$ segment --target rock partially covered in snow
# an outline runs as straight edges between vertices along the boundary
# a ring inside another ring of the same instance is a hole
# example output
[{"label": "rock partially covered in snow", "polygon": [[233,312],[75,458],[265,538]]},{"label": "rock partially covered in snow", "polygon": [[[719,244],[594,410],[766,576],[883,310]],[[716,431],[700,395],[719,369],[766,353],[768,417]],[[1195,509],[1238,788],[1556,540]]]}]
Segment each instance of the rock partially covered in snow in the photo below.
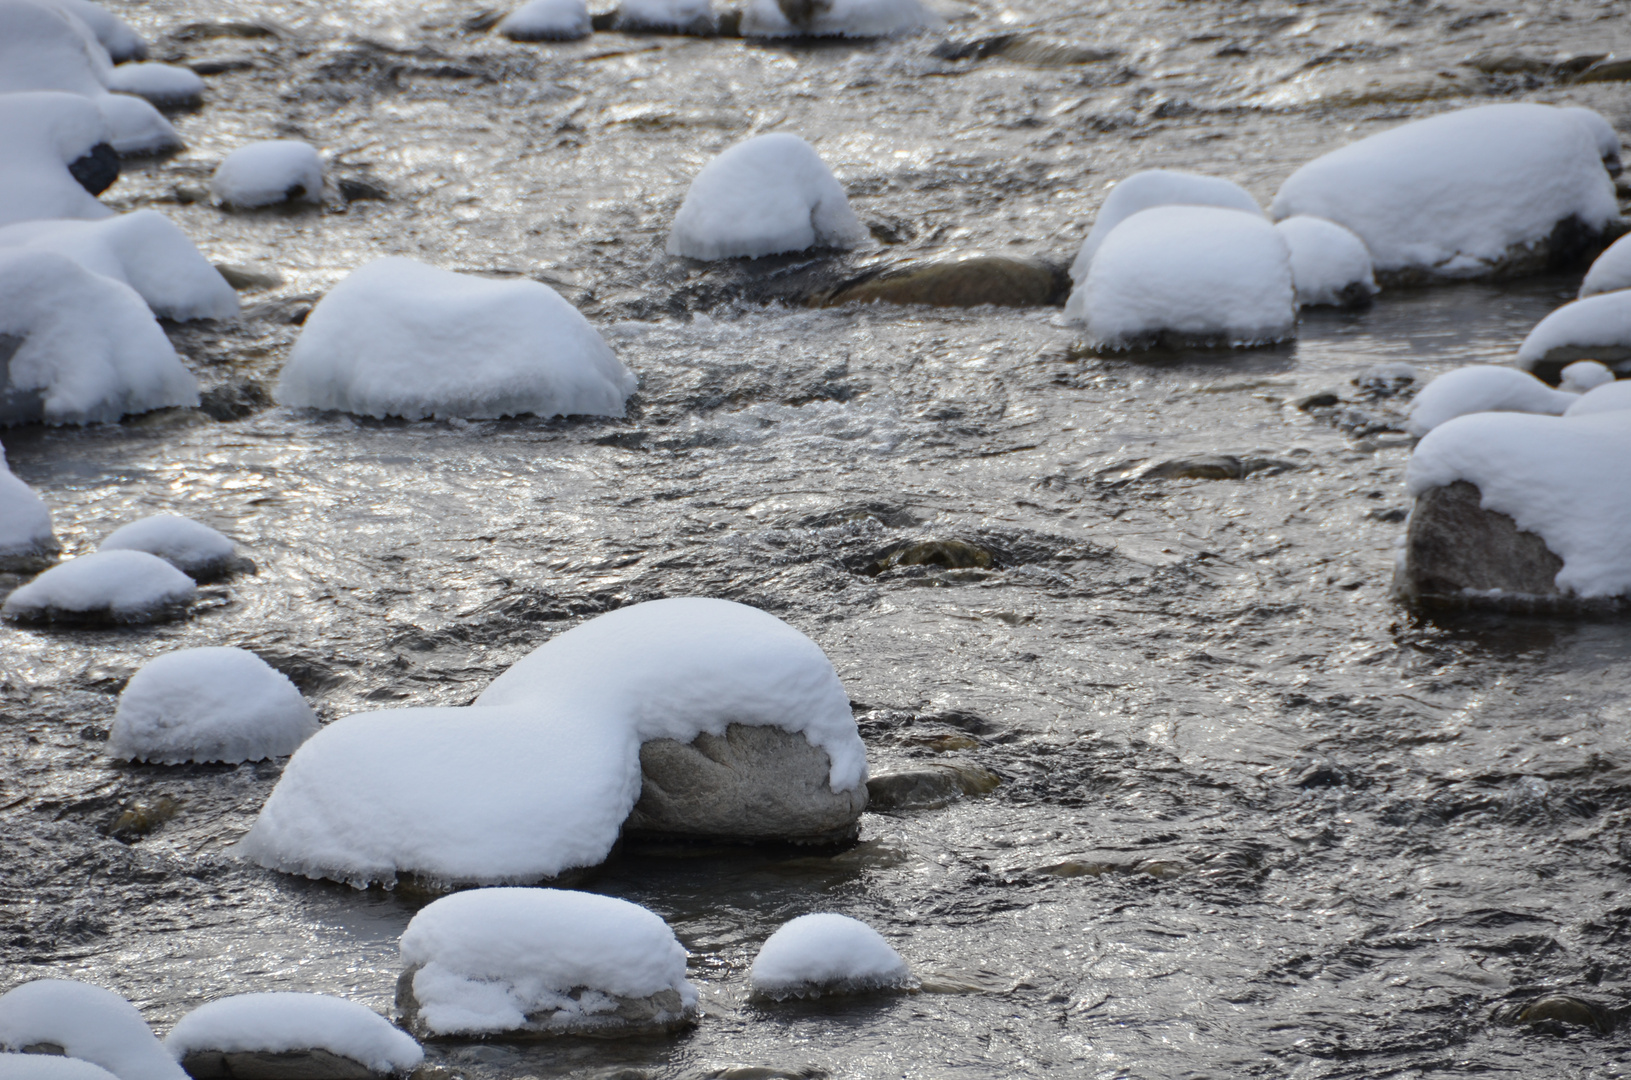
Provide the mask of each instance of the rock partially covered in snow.
[{"label": "rock partially covered in snow", "polygon": [[1206,206],[1170,205],[1137,212],[1113,230],[1093,257],[1086,278],[1077,284],[1066,304],[1066,319],[1085,324],[1094,347],[1102,349],[1245,346],[1278,342],[1294,333],[1296,304],[1289,254],[1283,237],[1259,214]]},{"label": "rock partially covered in snow", "polygon": [[1378,291],[1368,250],[1358,236],[1337,223],[1297,214],[1276,224],[1289,249],[1296,292],[1299,306],[1352,306],[1368,302]]},{"label": "rock partially covered in snow", "polygon": [[1559,379],[1562,367],[1582,359],[1596,360],[1618,371],[1631,370],[1631,290],[1621,290],[1591,296],[1568,303],[1541,320],[1523,341],[1518,353],[1518,366],[1548,381]]},{"label": "rock partially covered in snow", "polygon": [[1579,292],[1580,298],[1631,288],[1631,234],[1617,240],[1604,251],[1593,263],[1585,276]]},{"label": "rock partially covered in snow", "polygon": [[1095,254],[1113,230],[1132,215],[1157,206],[1178,205],[1213,206],[1242,211],[1262,217],[1263,213],[1257,202],[1244,188],[1228,180],[1173,170],[1154,169],[1138,172],[1117,183],[1099,210],[1093,225],[1070,268],[1071,280],[1078,285],[1085,280]]},{"label": "rock partially covered in snow", "polygon": [[122,1080],[189,1080],[185,1073],[155,1037],[136,1008],[120,996],[103,988],[75,981],[42,979],[20,985],[0,997],[0,1050],[17,1052],[26,1047],[43,1045],[59,1047],[68,1056],[100,1066]]},{"label": "rock partially covered in snow", "polygon": [[939,28],[944,22],[918,0],[750,0],[742,13],[741,32],[745,38],[813,37],[882,38],[913,31]]},{"label": "rock partially covered in snow", "polygon": [[6,462],[4,447],[0,445],[0,572],[38,570],[53,560],[60,549],[54,534],[49,511],[37,494],[11,472]]},{"label": "rock partially covered in snow", "polygon": [[41,92],[37,93],[0,93],[0,225],[39,219],[58,218],[100,219],[115,213],[94,197],[118,176],[118,161],[109,142],[111,135],[103,115],[85,98],[67,93]]},{"label": "rock partially covered in snow", "polygon": [[1567,410],[1564,415],[1570,418],[1595,414],[1631,410],[1631,381],[1605,383],[1581,395]]},{"label": "rock partially covered in snow", "polygon": [[232,151],[217,168],[210,182],[211,192],[216,202],[227,207],[247,209],[272,205],[295,200],[321,201],[324,181],[322,161],[314,147],[298,140],[269,140],[249,144]]},{"label": "rock partially covered in snow", "polygon": [[16,1053],[0,1052],[0,1080],[121,1080],[101,1067],[79,1059],[34,1053]]},{"label": "rock partially covered in snow", "polygon": [[1618,216],[1613,183],[1604,168],[1596,134],[1573,110],[1522,103],[1480,106],[1412,122],[1333,151],[1300,168],[1282,186],[1271,208],[1276,219],[1303,214],[1332,220],[1356,233],[1368,247],[1378,276],[1388,282],[1479,278],[1537,272],[1574,258]]},{"label": "rock partially covered in snow", "polygon": [[592,33],[592,24],[585,0],[529,0],[498,23],[496,30],[515,41],[558,40],[577,40]]},{"label": "rock partially covered in snow", "polygon": [[914,984],[909,968],[899,954],[874,929],[855,919],[837,914],[824,913],[801,916],[783,925],[764,943],[749,972],[754,993],[778,999],[908,988]]},{"label": "rock partially covered in snow", "polygon": [[1470,365],[1444,373],[1430,381],[1414,399],[1406,425],[1407,432],[1420,437],[1454,417],[1481,412],[1517,412],[1560,415],[1577,400],[1576,395],[1552,389],[1530,374],[1510,367],[1491,365]]},{"label": "rock partially covered in snow", "polygon": [[109,88],[115,92],[137,96],[160,108],[196,107],[202,103],[204,94],[203,79],[189,68],[159,63],[131,63],[114,68],[108,78]]},{"label": "rock partially covered in snow", "polygon": [[183,614],[197,592],[192,580],[163,560],[143,552],[117,551],[88,554],[56,565],[9,595],[0,609],[0,617],[27,622],[92,622],[137,623],[159,621]]},{"label": "rock partially covered in snow", "polygon": [[108,754],[117,758],[167,764],[187,762],[241,762],[289,755],[318,730],[317,719],[292,682],[253,653],[238,648],[204,647],[165,654],[143,666],[122,690],[108,742]]},{"label": "rock partially covered in snow", "polygon": [[371,416],[482,418],[528,414],[620,416],[637,382],[586,318],[549,287],[531,280],[493,280],[441,270],[395,256],[364,265],[329,292],[310,314],[274,392],[284,405],[348,411]]},{"label": "rock partially covered in snow", "polygon": [[711,6],[711,0],[620,0],[613,29],[626,32],[661,32],[706,35],[714,32],[717,22]]},{"label": "rock partially covered in snow", "polygon": [[119,528],[102,541],[98,549],[103,551],[120,550],[144,551],[162,558],[197,581],[211,580],[233,570],[238,562],[234,543],[220,532],[201,523],[179,515],[161,514],[144,518]]},{"label": "rock partially covered in snow", "polygon": [[424,1053],[415,1040],[366,1007],[344,999],[320,994],[277,992],[239,995],[209,1002],[181,1018],[163,1044],[194,1080],[228,1080],[244,1076],[348,1077],[359,1072],[375,1076],[404,1074],[419,1066]]},{"label": "rock partially covered in snow", "polygon": [[587,893],[548,889],[494,888],[458,893],[430,903],[411,920],[399,943],[405,971],[398,984],[398,1005],[409,1028],[428,1036],[597,1034],[618,1036],[669,1032],[695,1021],[698,992],[686,979],[686,953],[662,918],[628,901]]},{"label": "rock partially covered in snow", "polygon": [[819,247],[848,248],[868,235],[850,208],[842,188],[812,146],[799,137],[783,132],[754,137],[725,151],[706,165],[693,181],[676,216],[667,243],[668,253],[706,260],[762,256]]}]

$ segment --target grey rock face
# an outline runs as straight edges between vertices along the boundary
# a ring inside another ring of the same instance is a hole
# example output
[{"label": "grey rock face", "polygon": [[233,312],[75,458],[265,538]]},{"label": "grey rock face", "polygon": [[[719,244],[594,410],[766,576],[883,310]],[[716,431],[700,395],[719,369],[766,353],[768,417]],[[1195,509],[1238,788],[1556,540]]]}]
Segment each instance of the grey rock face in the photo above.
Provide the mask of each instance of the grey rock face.
[{"label": "grey rock face", "polygon": [[[569,1014],[551,1011],[528,1014],[522,1026],[494,1037],[526,1041],[565,1035],[614,1038],[671,1034],[695,1024],[696,1010],[685,1006],[677,990],[666,989],[639,999],[606,994],[616,1005],[615,1009],[594,1012]],[[461,1034],[431,1032],[423,1023],[413,985],[419,966],[405,970],[398,978],[396,1001],[401,1024],[420,1039],[459,1038]],[[568,997],[578,998],[590,989],[581,987],[569,992]]]},{"label": "grey rock face", "polygon": [[199,1051],[188,1055],[181,1063],[184,1070],[195,1080],[371,1080],[378,1075],[359,1062],[319,1049],[278,1053]]},{"label": "grey rock face", "polygon": [[870,803],[875,810],[931,809],[946,805],[965,796],[988,794],[999,786],[1001,781],[997,774],[980,766],[964,762],[933,762],[920,767],[870,778],[867,786]]},{"label": "grey rock face", "polygon": [[1471,483],[1461,481],[1428,490],[1417,498],[1409,521],[1404,558],[1395,588],[1406,602],[1426,607],[1488,607],[1514,609],[1529,606],[1553,606],[1563,597],[1554,580],[1563,563],[1536,534],[1520,530],[1509,516],[1482,508],[1480,490]]}]

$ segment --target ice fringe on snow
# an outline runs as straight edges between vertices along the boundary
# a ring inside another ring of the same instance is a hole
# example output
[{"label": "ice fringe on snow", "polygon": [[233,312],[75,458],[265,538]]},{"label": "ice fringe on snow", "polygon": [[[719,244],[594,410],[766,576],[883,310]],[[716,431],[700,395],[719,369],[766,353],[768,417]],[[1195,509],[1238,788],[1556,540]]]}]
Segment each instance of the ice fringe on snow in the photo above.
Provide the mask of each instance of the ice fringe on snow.
[{"label": "ice fringe on snow", "polygon": [[592,24],[585,0],[529,0],[498,23],[496,31],[516,41],[575,40],[589,35],[592,31]]},{"label": "ice fringe on snow", "polygon": [[115,92],[137,96],[158,107],[183,107],[196,106],[202,103],[205,89],[203,79],[189,68],[159,63],[132,63],[113,68],[108,80],[109,88]]},{"label": "ice fringe on snow", "polygon": [[191,602],[197,591],[192,580],[161,559],[143,552],[116,551],[87,554],[58,564],[12,592],[0,607],[0,616],[18,621],[100,621],[131,623],[156,621],[173,616]]},{"label": "ice fringe on snow", "polygon": [[7,464],[4,447],[0,444],[0,571],[31,569],[52,558],[61,549],[54,535],[49,509],[34,491],[11,472]]},{"label": "ice fringe on snow", "polygon": [[97,1065],[79,1059],[52,1055],[15,1053],[0,1051],[0,1080],[121,1080],[111,1073]]},{"label": "ice fringe on snow", "polygon": [[702,34],[711,34],[718,24],[709,0],[620,0],[614,24],[616,30],[628,32],[660,32]]},{"label": "ice fringe on snow", "polygon": [[1408,123],[1335,150],[1301,167],[1282,185],[1271,206],[1276,220],[1303,214],[1335,221],[1358,235],[1368,248],[1378,274],[1448,279],[1474,278],[1505,271],[1545,248],[1557,227],[1568,222],[1587,233],[1600,233],[1618,214],[1614,185],[1604,167],[1596,133],[1574,110],[1529,103],[1478,106]]},{"label": "ice fringe on snow", "polygon": [[1631,410],[1631,380],[1603,384],[1582,394],[1565,412],[1564,416],[1570,418],[1612,412]]},{"label": "ice fringe on snow", "polygon": [[156,555],[194,579],[201,581],[222,575],[233,568],[237,560],[233,541],[215,529],[180,515],[162,514],[147,517],[118,528],[98,545],[98,551],[137,550]]},{"label": "ice fringe on snow", "polygon": [[750,976],[753,992],[778,999],[905,988],[914,984],[908,967],[896,950],[871,927],[855,919],[838,914],[822,913],[799,916],[778,929],[764,944],[751,966]]},{"label": "ice fringe on snow", "polygon": [[122,1080],[190,1080],[158,1040],[135,1007],[118,995],[103,988],[78,981],[43,979],[19,985],[0,997],[0,1050],[20,1051],[23,1047],[44,1043],[62,1047],[67,1056],[96,1064]]},{"label": "ice fringe on snow", "polygon": [[100,112],[84,97],[58,92],[0,93],[0,226],[22,221],[62,218],[97,219],[113,216],[114,211],[96,199],[69,169],[75,162],[87,161],[100,145],[110,152],[108,125]]},{"label": "ice fringe on snow", "polygon": [[1093,256],[1085,279],[1075,286],[1066,304],[1065,319],[1085,324],[1090,341],[1098,349],[1146,348],[1161,345],[1179,347],[1249,346],[1280,341],[1294,333],[1296,305],[1289,254],[1284,239],[1261,214],[1208,206],[1162,205],[1133,214],[1113,230]]},{"label": "ice fringe on snow", "polygon": [[164,764],[191,762],[239,763],[289,755],[318,730],[317,719],[293,683],[255,654],[238,648],[202,647],[164,654],[145,665],[131,678],[120,695],[107,746],[107,753],[114,758]]},{"label": "ice fringe on snow", "polygon": [[1243,211],[1259,216],[1265,216],[1256,200],[1242,187],[1224,179],[1172,170],[1154,169],[1138,172],[1115,184],[1096,215],[1093,227],[1082,244],[1070,268],[1072,282],[1078,285],[1085,280],[1095,254],[1110,234],[1119,224],[1138,212],[1158,206],[1173,205],[1212,206]]},{"label": "ice fringe on snow", "polygon": [[1347,306],[1366,301],[1378,291],[1368,250],[1358,236],[1340,225],[1323,219],[1298,215],[1283,220],[1275,226],[1287,243],[1297,299],[1300,306],[1334,305]]},{"label": "ice fringe on snow", "polygon": [[358,269],[332,289],[310,313],[274,391],[277,402],[290,406],[340,410],[369,416],[486,418],[528,414],[621,416],[637,382],[586,318],[548,286],[531,280],[493,280],[441,270],[404,258],[389,256]]},{"label": "ice fringe on snow", "polygon": [[1594,359],[1618,370],[1626,367],[1625,361],[1631,360],[1631,289],[1596,294],[1570,302],[1543,318],[1527,336],[1519,348],[1517,360],[1519,367],[1533,371],[1563,361]]},{"label": "ice fringe on snow", "polygon": [[538,881],[605,861],[641,791],[640,745],[656,738],[688,743],[704,732],[721,736],[730,724],[769,725],[802,735],[830,758],[829,785],[837,793],[865,784],[866,758],[845,693],[831,664],[813,641],[772,615],[725,600],[676,598],[643,603],[608,613],[557,636],[512,666],[469,707],[401,709],[351,715],[326,726],[292,757],[238,853],[269,868],[361,884],[412,874],[438,882],[492,884]]},{"label": "ice fringe on snow", "polygon": [[1475,413],[1501,411],[1560,415],[1579,398],[1575,394],[1553,389],[1532,375],[1514,368],[1494,365],[1469,365],[1449,371],[1431,380],[1414,398],[1405,427],[1409,433],[1420,437],[1455,417]]},{"label": "ice fringe on snow", "polygon": [[800,0],[749,0],[741,19],[741,34],[748,38],[817,37],[843,37],[863,39],[887,37],[918,30],[935,29],[944,22],[918,0],[830,0],[809,4]]},{"label": "ice fringe on snow", "polygon": [[322,161],[314,147],[297,140],[268,140],[245,145],[229,153],[217,168],[210,182],[211,193],[218,204],[233,208],[250,209],[294,200],[321,201],[324,183]]},{"label": "ice fringe on snow", "polygon": [[416,1009],[415,1025],[434,1035],[478,1035],[522,1030],[567,1033],[624,1026],[624,999],[651,999],[645,1026],[670,1026],[695,1016],[698,992],[685,978],[687,954],[665,922],[651,911],[624,900],[589,893],[535,888],[487,888],[453,894],[429,904],[410,921],[400,940],[400,952]]},{"label": "ice fringe on snow", "polygon": [[848,204],[843,190],[813,147],[803,139],[785,132],[753,137],[730,148],[708,163],[695,177],[674,220],[667,244],[669,254],[707,260],[763,256],[818,247],[848,248],[868,236]]},{"label": "ice fringe on snow", "polygon": [[175,1060],[185,1063],[190,1056],[203,1053],[263,1053],[278,1054],[319,1049],[357,1063],[376,1074],[403,1074],[415,1069],[423,1059],[423,1051],[414,1039],[365,1006],[341,998],[319,994],[288,992],[242,994],[210,1002],[183,1016],[163,1042]]},{"label": "ice fringe on snow", "polygon": [[1620,238],[1607,248],[1593,263],[1586,274],[1578,294],[1580,298],[1621,290],[1631,289],[1631,234]]}]

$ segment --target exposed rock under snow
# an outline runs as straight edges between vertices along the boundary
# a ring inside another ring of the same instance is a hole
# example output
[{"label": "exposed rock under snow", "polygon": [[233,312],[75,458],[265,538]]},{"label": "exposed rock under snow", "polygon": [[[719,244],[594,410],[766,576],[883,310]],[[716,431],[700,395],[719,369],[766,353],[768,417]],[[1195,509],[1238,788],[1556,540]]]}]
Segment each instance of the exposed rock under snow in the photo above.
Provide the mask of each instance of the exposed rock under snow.
[{"label": "exposed rock under snow", "polygon": [[1297,300],[1300,306],[1352,306],[1365,303],[1378,291],[1368,250],[1362,240],[1346,228],[1323,219],[1297,214],[1280,222],[1275,227],[1285,240],[1289,249]]},{"label": "exposed rock under snow", "polygon": [[289,755],[318,730],[317,719],[292,682],[253,653],[238,648],[203,647],[164,654],[143,666],[122,690],[106,748],[111,757],[165,764],[188,762],[241,762]]},{"label": "exposed rock under snow", "polygon": [[237,1077],[270,1075],[276,1058],[287,1058],[291,1064],[311,1062],[314,1050],[343,1060],[331,1063],[319,1059],[297,1076],[332,1076],[351,1064],[375,1076],[405,1074],[418,1066],[425,1055],[415,1040],[363,1005],[328,995],[286,992],[242,994],[206,1003],[184,1016],[164,1041],[165,1048],[196,1078],[203,1076]]},{"label": "exposed rock under snow", "polygon": [[754,992],[771,998],[807,997],[906,988],[914,984],[909,968],[896,950],[872,928],[854,918],[828,913],[804,915],[783,925],[765,942],[752,965],[750,976]]},{"label": "exposed rock under snow", "polygon": [[162,558],[195,580],[204,581],[218,577],[236,568],[238,562],[235,546],[231,539],[214,529],[188,518],[171,514],[161,514],[144,518],[118,528],[98,545],[98,551],[131,550],[144,551]]},{"label": "exposed rock under snow", "polygon": [[1430,381],[1413,400],[1406,426],[1408,432],[1419,437],[1455,417],[1482,412],[1518,412],[1560,415],[1578,399],[1574,394],[1552,389],[1530,374],[1511,367],[1491,365],[1469,365],[1442,374]]},{"label": "exposed rock under snow", "polygon": [[135,551],[96,552],[59,563],[11,593],[0,608],[0,616],[16,621],[33,622],[75,622],[143,623],[172,618],[184,612],[197,592],[192,580],[158,557]]},{"label": "exposed rock under snow", "polygon": [[296,200],[321,201],[324,183],[323,164],[315,148],[298,140],[268,140],[245,145],[229,153],[217,168],[210,181],[210,190],[216,202],[224,206],[241,209],[256,208]]},{"label": "exposed rock under snow", "polygon": [[1540,321],[1521,344],[1517,360],[1519,367],[1549,381],[1559,377],[1564,366],[1583,359],[1596,360],[1620,372],[1631,370],[1631,290],[1621,290],[1589,296],[1566,304]]},{"label": "exposed rock under snow", "polygon": [[[111,216],[115,212],[98,200],[74,174],[73,166],[89,177],[96,173],[117,175],[117,160],[109,143],[111,135],[100,111],[86,98],[61,92],[0,93],[0,199],[0,225],[39,219],[63,218],[98,219]],[[101,146],[102,163],[92,160]],[[91,183],[98,192],[107,184]]]},{"label": "exposed rock under snow", "polygon": [[0,997],[0,1050],[20,1051],[24,1047],[42,1044],[60,1046],[67,1056],[95,1064],[123,1080],[190,1080],[157,1039],[135,1007],[119,995],[97,986],[69,980],[42,979],[21,984]]},{"label": "exposed rock under snow", "polygon": [[1079,285],[1086,277],[1096,252],[1115,228],[1135,213],[1158,206],[1175,205],[1211,206],[1239,210],[1263,217],[1263,212],[1255,199],[1243,188],[1229,180],[1173,170],[1153,169],[1136,173],[1116,183],[1098,211],[1092,228],[1080,248],[1070,268],[1072,282]]}]

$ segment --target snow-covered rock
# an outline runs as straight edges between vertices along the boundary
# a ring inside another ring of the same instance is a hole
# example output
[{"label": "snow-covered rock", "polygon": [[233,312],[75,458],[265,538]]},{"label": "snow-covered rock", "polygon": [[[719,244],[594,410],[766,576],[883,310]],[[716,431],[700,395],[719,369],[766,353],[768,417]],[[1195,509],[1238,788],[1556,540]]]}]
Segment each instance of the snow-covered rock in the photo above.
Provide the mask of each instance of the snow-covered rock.
[{"label": "snow-covered rock", "polygon": [[1631,288],[1631,234],[1617,240],[1604,251],[1593,263],[1585,276],[1579,292],[1580,298]]},{"label": "snow-covered rock", "polygon": [[97,1065],[123,1080],[190,1080],[157,1039],[135,1007],[118,995],[105,989],[78,981],[43,979],[19,985],[0,997],[0,1049],[15,1052],[41,1043],[61,1047],[67,1056]]},{"label": "snow-covered rock", "polygon": [[521,41],[556,40],[575,40],[589,35],[592,31],[591,19],[585,0],[529,0],[498,23],[495,29],[511,39]]},{"label": "snow-covered rock", "polygon": [[[117,176],[117,158],[112,156],[108,126],[100,111],[84,97],[58,92],[0,93],[0,225],[29,220],[55,218],[99,219],[111,216],[115,212],[95,198],[87,186],[101,191],[108,171]],[[85,185],[70,167],[79,168],[93,183]],[[94,160],[100,146],[103,162]]]},{"label": "snow-covered rock", "polygon": [[877,931],[858,920],[838,914],[820,913],[801,916],[783,925],[765,942],[753,963],[750,974],[753,992],[777,999],[907,988],[914,984],[907,964]]},{"label": "snow-covered rock", "polygon": [[741,33],[748,38],[817,37],[881,38],[919,30],[936,29],[944,22],[918,0],[755,0],[749,0],[742,14]]},{"label": "snow-covered rock", "polygon": [[1593,360],[1580,360],[1561,368],[1559,389],[1572,393],[1583,394],[1597,387],[1615,380],[1614,372],[1605,365]]},{"label": "snow-covered rock", "polygon": [[54,251],[70,258],[88,270],[128,285],[141,295],[156,316],[182,321],[204,318],[233,318],[239,313],[238,295],[171,219],[154,210],[141,210],[95,221],[58,219],[19,222],[0,228],[0,249],[13,248]]},{"label": "snow-covered rock", "polygon": [[1604,383],[1584,393],[1565,411],[1564,416],[1570,418],[1595,414],[1631,410],[1631,380]]},{"label": "snow-covered rock", "polygon": [[102,1067],[80,1059],[33,1053],[28,1054],[0,1052],[0,1080],[120,1080]]},{"label": "snow-covered rock", "polygon": [[1378,276],[1395,280],[1466,279],[1537,271],[1575,250],[1587,236],[1599,234],[1618,215],[1613,183],[1604,168],[1597,133],[1572,110],[1528,103],[1483,106],[1446,113],[1367,137],[1306,164],[1283,183],[1271,207],[1276,220],[1303,214],[1332,220],[1356,233],[1368,247]]},{"label": "snow-covered rock", "polygon": [[192,107],[202,103],[205,89],[203,79],[189,68],[159,63],[148,62],[125,64],[114,68],[109,75],[108,85],[113,92],[138,96],[159,107]]},{"label": "snow-covered rock", "polygon": [[1406,431],[1419,437],[1455,417],[1475,413],[1500,411],[1560,415],[1577,400],[1577,395],[1553,389],[1532,375],[1511,367],[1491,365],[1469,365],[1442,374],[1430,381],[1414,398],[1406,424]]},{"label": "snow-covered rock", "polygon": [[336,285],[310,313],[276,387],[275,398],[284,405],[409,418],[587,415],[620,416],[637,382],[586,318],[548,286],[528,279],[494,280],[441,270],[404,258],[390,257],[367,264]]},{"label": "snow-covered rock", "polygon": [[77,18],[87,26],[106,51],[114,65],[145,59],[148,47],[146,41],[126,22],[93,0],[51,0],[58,6]]},{"label": "snow-covered rock", "polygon": [[398,1005],[411,1029],[430,1036],[504,1034],[634,1034],[670,1031],[694,1021],[698,992],[686,979],[686,952],[660,916],[627,901],[589,893],[533,888],[487,888],[453,894],[429,904],[410,921],[399,942],[405,971],[398,985]]},{"label": "snow-covered rock", "polygon": [[1099,210],[1092,228],[1080,248],[1070,268],[1072,282],[1079,285],[1085,278],[1096,252],[1115,228],[1135,213],[1158,206],[1175,205],[1215,206],[1264,216],[1258,202],[1243,188],[1228,180],[1173,170],[1153,169],[1135,173],[1115,185]]},{"label": "snow-covered rock", "polygon": [[110,133],[110,145],[122,156],[156,155],[180,149],[184,144],[178,132],[154,105],[142,98],[122,93],[109,93],[91,99],[106,120]]},{"label": "snow-covered rock", "polygon": [[1617,177],[1623,169],[1621,143],[1618,133],[1609,121],[1595,110],[1578,106],[1561,106],[1562,110],[1572,116],[1583,125],[1594,140],[1606,171],[1613,177]]},{"label": "snow-covered rock", "polygon": [[701,34],[711,34],[716,26],[716,19],[711,6],[711,0],[620,0],[613,28],[626,32],[659,32]]},{"label": "snow-covered rock", "polygon": [[1369,251],[1357,235],[1334,222],[1297,214],[1280,222],[1274,227],[1281,233],[1289,249],[1296,294],[1300,306],[1332,305],[1349,306],[1366,301],[1377,292]]},{"label": "snow-covered rock", "polygon": [[1559,375],[1563,366],[1582,359],[1593,359],[1621,372],[1631,367],[1631,298],[1631,290],[1619,290],[1586,297],[1566,304],[1541,320],[1525,338],[1518,351],[1518,366],[1548,380]]},{"label": "snow-covered rock", "polygon": [[184,367],[140,295],[126,285],[91,272],[65,256],[52,252],[0,248],[0,356],[10,361],[0,381],[0,425],[27,423],[78,424],[118,421],[122,416],[170,406],[196,406],[199,400],[196,380]]},{"label": "snow-covered rock", "polygon": [[210,182],[211,193],[217,203],[232,208],[255,208],[296,200],[321,201],[324,181],[322,160],[314,147],[298,140],[268,140],[245,145],[229,153],[217,168]]},{"label": "snow-covered rock", "polygon": [[[332,1055],[376,1075],[403,1074],[415,1069],[424,1057],[417,1041],[365,1006],[337,997],[309,993],[273,992],[238,995],[209,1002],[184,1016],[164,1040],[164,1046],[193,1076],[214,1075],[225,1077],[267,1074],[264,1056],[273,1055],[313,1066],[300,1076],[331,1075],[320,1069],[324,1055]],[[252,1072],[244,1067],[259,1064],[261,1068]]]},{"label": "snow-covered rock", "polygon": [[35,570],[54,559],[60,547],[54,535],[49,511],[37,494],[10,471],[6,461],[4,447],[0,444],[0,572]]},{"label": "snow-covered rock", "polygon": [[846,248],[858,243],[868,235],[854,214],[840,185],[812,146],[799,137],[784,132],[753,137],[726,150],[697,173],[677,214],[667,241],[668,253],[706,260],[762,256],[819,247]]},{"label": "snow-covered rock", "polygon": [[[803,736],[825,766],[816,777],[784,777],[789,790],[823,781],[830,794],[852,793],[851,822],[864,806],[866,759],[842,685],[818,645],[769,614],[727,601],[689,598],[653,601],[610,612],[558,636],[505,671],[470,707],[403,709],[352,715],[326,726],[294,755],[239,852],[269,868],[362,884],[412,874],[440,882],[503,883],[538,881],[604,862],[641,795],[640,746],[654,739],[689,744],[701,735],[724,736],[732,725],[776,727]],[[830,829],[824,804],[817,805],[816,829]]]},{"label": "snow-covered rock", "polygon": [[237,562],[236,550],[232,540],[213,528],[180,515],[162,514],[144,518],[118,528],[98,545],[98,550],[138,550],[158,556],[196,580],[203,581],[225,574],[234,568]]},{"label": "snow-covered rock", "polygon": [[58,564],[11,593],[0,608],[0,616],[17,621],[36,622],[55,621],[133,623],[159,621],[182,613],[197,592],[193,581],[166,562],[142,551],[93,552]]},{"label": "snow-covered rock", "polygon": [[253,653],[238,648],[204,647],[164,654],[142,667],[122,690],[106,749],[111,757],[165,764],[188,762],[241,762],[289,755],[318,730],[317,719],[292,682]]},{"label": "snow-covered rock", "polygon": [[1066,319],[1084,324],[1096,349],[1120,349],[1162,346],[1245,346],[1278,342],[1294,333],[1297,308],[1288,248],[1282,236],[1259,214],[1209,206],[1164,205],[1135,213],[1114,229],[1093,256],[1086,277],[1075,286],[1066,304]]}]

